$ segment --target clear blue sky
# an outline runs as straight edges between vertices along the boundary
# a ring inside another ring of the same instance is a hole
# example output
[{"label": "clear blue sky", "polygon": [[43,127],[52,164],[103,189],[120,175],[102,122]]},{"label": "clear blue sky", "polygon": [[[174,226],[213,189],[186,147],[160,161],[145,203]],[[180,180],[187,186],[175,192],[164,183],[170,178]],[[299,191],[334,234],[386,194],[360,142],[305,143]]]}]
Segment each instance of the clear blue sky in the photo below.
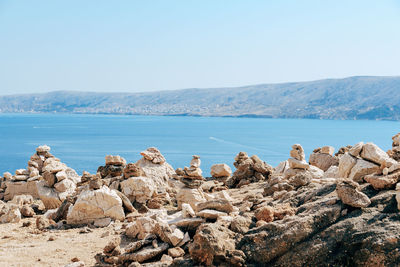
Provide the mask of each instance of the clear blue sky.
[{"label": "clear blue sky", "polygon": [[143,91],[203,87],[238,86],[251,84],[309,80],[360,75],[400,75],[400,0],[342,0],[294,1],[209,0],[154,1],[150,0],[134,1],[69,0],[65,1],[0,0],[0,94],[6,94],[63,90],[104,91]]}]

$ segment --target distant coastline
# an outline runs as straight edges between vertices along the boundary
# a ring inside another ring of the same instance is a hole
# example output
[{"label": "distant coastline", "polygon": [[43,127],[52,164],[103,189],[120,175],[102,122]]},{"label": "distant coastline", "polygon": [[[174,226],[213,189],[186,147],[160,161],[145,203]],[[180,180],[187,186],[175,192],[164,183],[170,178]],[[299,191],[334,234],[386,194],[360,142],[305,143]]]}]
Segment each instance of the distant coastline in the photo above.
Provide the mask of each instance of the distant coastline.
[{"label": "distant coastline", "polygon": [[141,93],[106,93],[62,91],[39,94],[29,94],[0,96],[0,113],[49,113],[94,114],[172,116],[217,117],[272,118],[354,120],[384,120],[395,121],[400,120],[400,77],[388,77],[358,76],[341,79],[329,79],[307,82],[272,84],[264,84],[230,88],[190,89]]},{"label": "distant coastline", "polygon": [[4,114],[29,115],[29,114],[34,115],[36,114],[41,115],[91,115],[96,116],[96,115],[119,116],[132,116],[167,117],[183,117],[206,118],[242,118],[265,119],[294,119],[316,120],[349,121],[395,121],[400,121],[400,119],[380,119],[378,118],[374,119],[362,118],[327,118],[305,117],[274,117],[267,115],[246,114],[240,115],[209,115],[187,114],[144,114],[122,113],[96,113],[60,112],[54,111],[52,112],[0,112],[0,115]]}]

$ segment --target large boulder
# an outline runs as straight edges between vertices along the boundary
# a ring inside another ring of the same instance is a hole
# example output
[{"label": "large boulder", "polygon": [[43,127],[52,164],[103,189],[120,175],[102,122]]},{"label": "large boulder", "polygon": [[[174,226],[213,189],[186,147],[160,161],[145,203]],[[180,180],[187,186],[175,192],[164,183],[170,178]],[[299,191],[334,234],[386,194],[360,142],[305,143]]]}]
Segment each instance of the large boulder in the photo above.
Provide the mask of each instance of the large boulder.
[{"label": "large boulder", "polygon": [[[309,199],[304,205],[300,206],[296,216],[291,216],[286,219],[274,221],[252,229],[248,231],[244,237],[240,241],[235,248],[240,249],[247,255],[247,260],[257,266],[274,266],[272,261],[289,252],[294,247],[333,223],[341,216],[341,205],[338,203],[333,204],[331,200],[319,197],[315,199],[310,197],[315,194],[324,195],[332,193],[332,185],[327,185],[322,192],[319,189],[315,190],[299,191],[295,192],[301,204],[305,197]],[[288,264],[283,266],[300,266],[298,265]]]},{"label": "large boulder", "polygon": [[67,216],[67,222],[70,224],[93,223],[96,219],[107,218],[123,221],[125,217],[124,211],[122,205],[122,201],[115,191],[111,190],[108,187],[104,186],[99,189],[95,190],[90,190],[82,191],[78,197],[74,205],[69,208]]}]

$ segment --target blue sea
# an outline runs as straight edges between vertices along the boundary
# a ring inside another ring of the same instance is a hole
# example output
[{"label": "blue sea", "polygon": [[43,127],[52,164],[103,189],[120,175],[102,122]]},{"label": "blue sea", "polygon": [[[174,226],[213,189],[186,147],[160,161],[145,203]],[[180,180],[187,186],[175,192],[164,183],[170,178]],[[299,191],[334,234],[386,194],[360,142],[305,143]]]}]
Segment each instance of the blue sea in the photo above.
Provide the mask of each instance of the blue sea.
[{"label": "blue sea", "polygon": [[385,151],[391,148],[391,137],[400,131],[400,122],[386,121],[351,121],[295,119],[237,118],[172,116],[95,115],[55,114],[0,114],[0,175],[6,171],[14,172],[17,168],[26,168],[27,162],[37,146],[45,144],[49,145],[53,154],[81,174],[85,170],[95,174],[98,166],[104,165],[104,157],[109,154],[122,156],[129,162],[134,162],[141,158],[140,151],[152,146],[157,147],[164,155],[169,163],[175,168],[188,166],[192,155],[200,155],[202,162],[201,167],[205,175],[209,174],[211,165],[218,163],[226,163],[232,167],[235,155],[240,151],[244,151],[251,155],[255,154],[273,166],[288,158],[292,144],[299,143],[304,147],[307,157],[315,148],[326,145],[334,146],[336,150],[342,146],[355,144],[360,141],[377,143]]}]

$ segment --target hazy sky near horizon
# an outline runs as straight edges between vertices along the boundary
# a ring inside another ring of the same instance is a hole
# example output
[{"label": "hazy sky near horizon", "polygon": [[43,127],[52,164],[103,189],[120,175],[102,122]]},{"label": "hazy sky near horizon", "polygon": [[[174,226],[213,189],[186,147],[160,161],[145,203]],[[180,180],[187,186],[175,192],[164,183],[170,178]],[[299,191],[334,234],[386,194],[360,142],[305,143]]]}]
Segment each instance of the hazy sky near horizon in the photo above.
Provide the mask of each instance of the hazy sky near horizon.
[{"label": "hazy sky near horizon", "polygon": [[400,75],[400,0],[384,0],[380,1],[360,0],[347,1],[343,0],[286,0],[280,1],[232,0],[130,1],[74,0],[62,1],[0,0],[0,94],[28,93],[61,90],[128,92],[189,88],[220,87],[345,77],[356,75]]}]

